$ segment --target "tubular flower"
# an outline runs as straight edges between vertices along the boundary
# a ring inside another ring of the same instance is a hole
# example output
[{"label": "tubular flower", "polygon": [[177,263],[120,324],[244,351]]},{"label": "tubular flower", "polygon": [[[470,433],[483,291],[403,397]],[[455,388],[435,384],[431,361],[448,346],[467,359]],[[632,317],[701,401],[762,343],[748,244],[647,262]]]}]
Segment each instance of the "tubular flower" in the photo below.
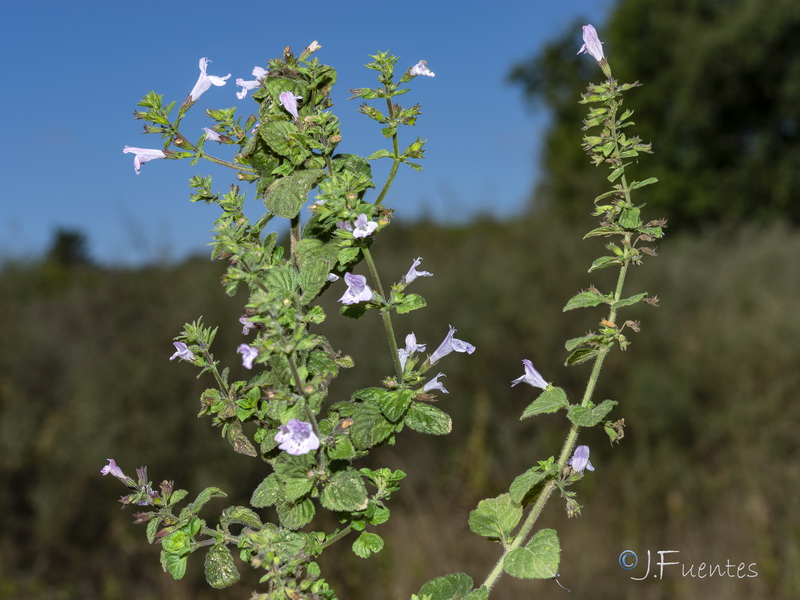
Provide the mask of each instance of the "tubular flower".
[{"label": "tubular flower", "polygon": [[437,389],[446,394],[449,393],[444,387],[442,383],[437,380],[441,377],[445,377],[444,373],[438,373],[435,377],[425,384],[423,388],[423,392],[427,392],[431,390]]},{"label": "tubular flower", "polygon": [[279,449],[286,451],[289,455],[303,455],[319,448],[320,444],[319,438],[316,436],[310,423],[305,422],[294,419],[290,419],[287,424],[279,427],[279,432],[275,437],[275,441],[279,443]]},{"label": "tubular flower", "polygon": [[590,54],[598,63],[605,59],[602,43],[599,39],[595,28],[590,24],[582,26],[584,44],[581,47],[577,54],[586,53]]},{"label": "tubular flower", "polygon": [[179,358],[186,361],[192,361],[195,359],[195,355],[190,351],[185,343],[181,342],[172,342],[176,349],[176,352],[171,356],[169,360],[174,360],[175,358]]},{"label": "tubular flower", "polygon": [[136,175],[140,174],[141,165],[151,160],[167,158],[165,152],[161,150],[124,146],[123,153],[134,153],[134,166]]},{"label": "tubular flower", "polygon": [[280,93],[279,98],[280,102],[285,109],[296,119],[299,119],[298,115],[297,100],[302,99],[302,96],[297,96],[291,92],[288,91]]},{"label": "tubular flower", "polygon": [[231,77],[230,73],[224,77],[209,75],[206,74],[207,64],[211,61],[206,58],[201,58],[199,61],[200,75],[195,85],[190,93],[191,102],[196,102],[204,92],[205,93],[212,85],[217,86],[222,86],[226,84],[226,80]]},{"label": "tubular flower", "polygon": [[582,445],[577,447],[572,457],[568,463],[573,469],[583,475],[584,468],[590,471],[594,471],[594,468],[589,460],[590,450],[587,445]]},{"label": "tubular flower", "polygon": [[202,129],[205,133],[205,139],[209,141],[214,141],[219,142],[223,141],[221,135],[217,132],[209,128],[205,127]]},{"label": "tubular flower", "polygon": [[126,481],[128,478],[116,464],[114,459],[108,459],[108,464],[101,469],[101,474],[104,476],[110,474],[122,481]]},{"label": "tubular flower", "polygon": [[344,278],[348,288],[344,294],[338,301],[344,304],[357,304],[361,302],[365,302],[371,300],[373,296],[373,292],[366,283],[366,277],[359,275],[354,275],[350,273],[345,273]]},{"label": "tubular flower", "polygon": [[522,360],[525,370],[525,374],[517,379],[513,380],[511,385],[514,386],[522,382],[528,383],[531,386],[540,388],[543,390],[547,389],[548,384],[534,367],[531,361],[527,359]]},{"label": "tubular flower", "polygon": [[427,66],[427,62],[425,60],[421,60],[410,69],[409,74],[413,77],[420,76],[435,77],[435,73],[429,70]]},{"label": "tubular flower", "polygon": [[425,351],[426,345],[424,344],[417,344],[415,334],[412,332],[406,336],[405,341],[406,344],[405,349],[398,349],[398,353],[401,365],[401,369],[404,369],[408,358],[418,351]]},{"label": "tubular flower", "polygon": [[430,272],[424,271],[417,271],[416,268],[421,263],[422,257],[417,257],[419,258],[415,259],[411,267],[403,278],[400,284],[408,284],[415,280],[418,277],[429,277],[434,275]]},{"label": "tubular flower", "polygon": [[267,71],[261,67],[257,66],[253,68],[252,75],[256,78],[253,80],[244,80],[238,77],[235,81],[236,85],[242,87],[242,90],[236,93],[237,98],[241,100],[245,98],[248,91],[256,88],[260,86],[264,78],[267,74]]},{"label": "tubular flower", "polygon": [[451,326],[450,327],[449,332],[443,341],[434,353],[430,356],[429,361],[431,365],[452,352],[465,352],[471,355],[475,350],[475,346],[464,341],[453,338],[453,335],[457,330]]},{"label": "tubular flower", "polygon": [[249,331],[256,328],[256,325],[247,317],[243,316],[239,318],[239,322],[243,325],[242,334],[245,335],[249,334]]},{"label": "tubular flower", "polygon": [[378,226],[377,222],[372,221],[368,221],[368,218],[365,213],[361,213],[355,222],[355,226],[353,230],[353,238],[362,238],[367,237],[373,233]]},{"label": "tubular flower", "polygon": [[258,356],[258,350],[246,344],[240,344],[237,348],[236,352],[242,355],[242,360],[243,366],[247,369],[252,369],[254,359]]}]

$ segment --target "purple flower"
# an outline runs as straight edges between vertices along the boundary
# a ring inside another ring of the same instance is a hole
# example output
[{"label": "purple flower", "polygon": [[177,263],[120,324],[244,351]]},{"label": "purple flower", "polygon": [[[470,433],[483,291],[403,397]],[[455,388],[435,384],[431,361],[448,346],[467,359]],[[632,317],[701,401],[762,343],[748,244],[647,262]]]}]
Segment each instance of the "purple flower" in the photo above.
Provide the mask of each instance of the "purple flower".
[{"label": "purple flower", "polygon": [[577,446],[572,458],[567,462],[573,469],[583,475],[584,468],[590,471],[594,471],[594,468],[589,460],[590,448],[586,445]]},{"label": "purple flower", "polygon": [[302,99],[302,96],[297,96],[291,92],[287,91],[280,93],[279,98],[280,102],[285,109],[296,119],[298,118],[297,100]]},{"label": "purple flower", "polygon": [[251,322],[249,318],[243,316],[239,318],[239,322],[243,325],[242,334],[247,335],[249,331],[256,328],[255,324]]},{"label": "purple flower", "polygon": [[108,459],[108,464],[101,469],[101,474],[104,476],[110,474],[122,481],[126,481],[128,478],[116,464],[114,459]]},{"label": "purple flower", "polygon": [[355,222],[355,226],[353,233],[354,238],[361,238],[369,236],[374,232],[378,225],[375,221],[369,221],[365,213],[361,213]]},{"label": "purple flower", "polygon": [[435,377],[425,384],[423,388],[423,392],[427,392],[433,389],[437,389],[446,394],[449,393],[444,387],[443,384],[438,381],[439,378],[446,376],[442,373],[438,373]]},{"label": "purple flower", "polygon": [[475,346],[461,340],[453,338],[453,335],[457,330],[451,326],[450,327],[448,334],[438,348],[429,358],[429,363],[432,365],[445,356],[454,351],[457,352],[465,352],[471,355],[475,350]]},{"label": "purple flower", "polygon": [[418,257],[419,258],[415,259],[411,267],[403,278],[400,284],[409,284],[413,281],[418,277],[429,277],[434,275],[430,272],[424,271],[417,271],[416,268],[421,262],[422,258]]},{"label": "purple flower", "polygon": [[352,232],[353,230],[353,225],[350,223],[346,221],[338,221],[336,224],[337,228],[346,231]]},{"label": "purple flower", "polygon": [[577,54],[586,53],[590,54],[597,62],[599,62],[605,59],[601,41],[599,39],[595,28],[590,24],[589,24],[582,27],[584,43]]},{"label": "purple flower", "polygon": [[326,277],[326,281],[329,282],[333,282],[337,281],[340,277],[331,271]]},{"label": "purple flower", "polygon": [[221,142],[222,140],[221,135],[217,132],[204,126],[203,130],[205,133],[205,139],[211,141]]},{"label": "purple flower", "polygon": [[248,91],[260,86],[264,78],[267,74],[267,71],[261,67],[257,66],[253,68],[252,75],[256,78],[253,80],[244,80],[238,77],[235,81],[236,85],[243,88],[241,91],[236,93],[237,98],[241,100],[245,98]]},{"label": "purple flower", "polygon": [[426,60],[421,60],[415,65],[410,69],[409,74],[413,77],[420,76],[435,77],[435,73],[434,73],[428,69]]},{"label": "purple flower", "polygon": [[522,360],[525,370],[525,374],[517,379],[513,380],[511,385],[514,386],[522,382],[528,383],[531,386],[540,388],[543,390],[547,389],[548,384],[534,367],[531,361],[527,359]]},{"label": "purple flower", "polygon": [[279,449],[286,451],[289,455],[303,455],[318,448],[320,444],[319,438],[316,436],[310,423],[305,422],[294,419],[290,419],[287,424],[279,427],[279,432],[275,437],[275,441],[279,443]]},{"label": "purple flower", "polygon": [[186,361],[194,361],[195,355],[190,351],[185,343],[181,342],[172,342],[176,349],[176,352],[171,356],[169,360],[174,360],[175,358],[179,358]]},{"label": "purple flower", "polygon": [[366,278],[361,275],[354,275],[350,273],[345,273],[344,278],[348,288],[344,295],[338,300],[344,304],[357,304],[361,302],[365,302],[371,300],[373,296],[373,292],[366,283]]},{"label": "purple flower", "polygon": [[401,365],[401,369],[404,369],[407,359],[412,355],[418,351],[425,351],[426,345],[424,344],[417,344],[415,334],[412,332],[406,336],[405,341],[406,344],[405,349],[398,349],[398,353]]},{"label": "purple flower", "polygon": [[141,165],[151,160],[167,158],[164,151],[155,149],[149,149],[126,146],[124,146],[123,153],[135,153],[134,162],[135,174],[140,174]]},{"label": "purple flower", "polygon": [[240,344],[237,348],[236,352],[242,354],[242,360],[243,366],[247,369],[252,369],[253,361],[258,355],[258,350],[246,344]]},{"label": "purple flower", "polygon": [[207,64],[211,61],[206,58],[201,58],[199,61],[200,75],[195,85],[190,93],[191,102],[196,102],[204,92],[205,93],[212,85],[217,86],[222,86],[226,84],[226,80],[231,77],[230,73],[223,77],[206,75]]}]

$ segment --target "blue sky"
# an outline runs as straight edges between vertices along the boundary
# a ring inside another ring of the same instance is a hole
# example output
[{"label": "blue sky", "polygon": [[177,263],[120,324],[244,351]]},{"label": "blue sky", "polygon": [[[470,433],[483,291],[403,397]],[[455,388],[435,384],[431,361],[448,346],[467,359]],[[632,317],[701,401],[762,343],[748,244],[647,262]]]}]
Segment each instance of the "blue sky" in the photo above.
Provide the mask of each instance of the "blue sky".
[{"label": "blue sky", "polygon": [[[462,221],[486,213],[508,218],[523,208],[535,180],[535,158],[546,116],[526,110],[519,90],[505,82],[511,65],[530,56],[576,19],[601,26],[614,0],[495,2],[446,1],[408,4],[365,2],[192,1],[145,3],[99,1],[59,2],[33,0],[10,3],[3,10],[4,33],[0,40],[5,72],[0,100],[6,138],[1,167],[0,257],[39,257],[57,227],[79,229],[88,236],[90,253],[98,262],[131,264],[177,260],[193,252],[205,252],[217,208],[188,202],[188,177],[213,172],[218,190],[228,186],[223,172],[184,161],[156,161],[145,164],[139,177],[134,174],[131,155],[121,153],[123,146],[159,147],[160,137],[142,135],[141,122],[131,118],[136,102],[151,89],[181,104],[197,80],[199,57],[210,58],[209,75],[233,74],[227,86],[207,91],[184,122],[187,135],[195,139],[209,122],[202,113],[207,108],[237,106],[237,112],[247,116],[256,104],[235,99],[237,77],[249,79],[252,68],[280,55],[287,44],[298,52],[315,39],[324,47],[316,55],[339,72],[333,98],[345,138],[338,151],[367,155],[386,144],[375,123],[357,112],[358,101],[347,101],[349,88],[373,86],[374,72],[362,68],[379,49],[399,55],[402,69],[425,58],[437,77],[414,79],[412,92],[398,99],[405,105],[421,103],[423,113],[415,127],[404,130],[406,144],[418,136],[429,139],[423,173],[402,169],[387,201],[400,219],[411,220],[428,217],[444,222]],[[249,193],[253,216],[263,205]],[[576,53],[581,44],[580,29],[575,30]]]}]

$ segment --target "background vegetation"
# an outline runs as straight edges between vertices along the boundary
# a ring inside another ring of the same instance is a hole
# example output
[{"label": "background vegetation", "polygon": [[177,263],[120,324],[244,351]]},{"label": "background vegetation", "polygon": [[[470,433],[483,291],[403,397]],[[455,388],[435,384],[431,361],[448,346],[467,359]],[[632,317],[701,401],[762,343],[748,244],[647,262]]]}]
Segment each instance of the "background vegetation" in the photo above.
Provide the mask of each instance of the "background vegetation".
[{"label": "background vegetation", "polygon": [[[630,289],[659,295],[662,308],[636,307],[644,329],[625,355],[613,354],[601,377],[599,397],[616,399],[628,428],[620,446],[612,448],[599,431],[586,434],[596,470],[580,483],[581,517],[568,521],[558,502],[552,502],[541,525],[558,527],[563,545],[561,580],[579,598],[787,598],[800,596],[800,471],[797,467],[800,384],[800,322],[795,313],[800,290],[799,175],[800,17],[795,1],[627,0],[620,3],[602,34],[617,77],[647,84],[629,95],[643,137],[654,141],[656,155],[644,158],[642,175],[657,174],[663,183],[647,188],[650,215],[668,215],[671,227],[660,257],[633,271]],[[205,381],[197,381],[192,367],[169,362],[172,338],[185,322],[203,314],[206,323],[221,326],[215,354],[236,366],[241,299],[227,298],[215,283],[223,269],[204,258],[134,269],[104,268],[92,263],[86,242],[77,232],[61,232],[42,259],[6,262],[0,273],[0,477],[0,599],[247,598],[249,581],[225,591],[209,590],[202,581],[200,561],[190,561],[188,580],[176,583],[158,567],[158,552],[114,501],[122,489],[98,471],[111,456],[128,471],[147,463],[152,480],[172,479],[190,491],[216,484],[242,505],[265,473],[261,462],[234,454],[205,420],[193,420]],[[508,223],[485,220],[457,228],[398,223],[373,247],[383,273],[401,275],[417,255],[436,276],[414,282],[430,306],[400,322],[399,329],[435,346],[451,322],[478,351],[444,364],[450,395],[439,399],[454,418],[454,434],[438,439],[409,432],[396,445],[378,450],[368,466],[384,465],[409,471],[383,532],[388,547],[368,562],[342,551],[326,559],[324,568],[342,598],[404,598],[433,576],[462,569],[481,581],[497,556],[496,547],[469,534],[465,519],[479,498],[499,493],[532,461],[556,453],[568,427],[558,414],[519,423],[518,414],[532,400],[532,390],[509,386],[526,357],[575,399],[587,374],[582,367],[565,369],[563,341],[595,327],[599,314],[560,312],[567,298],[606,275],[584,273],[602,242],[578,242],[591,199],[604,189],[601,176],[580,153],[578,92],[599,74],[590,60],[574,61],[574,30],[511,76],[533,97],[555,114],[544,152],[544,177],[528,215]],[[330,389],[334,399],[379,380],[391,367],[374,319],[346,321],[329,301],[326,334],[358,364]],[[688,578],[668,569],[663,580],[632,581],[616,562],[621,550],[680,550],[679,561],[690,564],[756,563],[757,578]],[[513,597],[566,594],[552,582],[515,582],[505,578],[497,593]]]}]

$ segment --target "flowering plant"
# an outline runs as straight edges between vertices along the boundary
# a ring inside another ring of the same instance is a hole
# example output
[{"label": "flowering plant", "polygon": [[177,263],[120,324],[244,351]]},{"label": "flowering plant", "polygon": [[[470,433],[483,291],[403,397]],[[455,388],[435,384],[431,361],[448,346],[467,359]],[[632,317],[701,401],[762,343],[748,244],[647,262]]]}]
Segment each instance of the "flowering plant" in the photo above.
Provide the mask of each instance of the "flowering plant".
[{"label": "flowering plant", "polygon": [[[378,87],[352,89],[353,97],[365,100],[359,111],[379,123],[392,146],[363,157],[335,152],[342,138],[329,96],[337,73],[311,56],[321,47],[314,41],[296,58],[288,47],[282,56],[252,70],[253,80],[236,79],[240,101],[249,94],[258,108],[243,124],[233,108],[206,111],[213,122],[193,144],[179,128],[183,117],[203,93],[226,84],[229,77],[207,75],[208,59],[200,59],[200,78],[174,118],[160,95],[150,91],[139,104],[146,132],[163,136],[164,149],[124,148],[134,155],[135,170],[153,158],[205,160],[231,168],[238,180],[252,183],[267,212],[254,223],[243,212],[245,196],[235,184],[224,195],[214,191],[211,177],[192,177],[192,200],[217,204],[223,212],[216,222],[212,258],[228,262],[222,282],[228,295],[245,286],[249,296],[239,320],[243,336],[255,335],[236,349],[245,368],[255,373],[249,379],[233,381],[211,351],[217,329],[196,320],[175,337],[173,359],[189,362],[215,383],[201,394],[201,416],[208,416],[237,453],[262,459],[271,469],[251,495],[250,506],[225,507],[215,526],[199,515],[210,499],[226,495],[220,488],[208,487],[179,510],[188,493],[167,480],[154,489],[143,466],[133,480],[111,458],[101,473],[113,475],[130,490],[119,502],[148,508],[136,515],[136,523],[147,523],[147,541],[161,544],[161,566],[178,580],[185,575],[189,554],[206,550],[205,575],[211,587],[224,588],[237,582],[239,575],[232,547],[242,562],[264,571],[259,599],[334,598],[315,558],[341,541],[350,538],[352,551],[363,559],[383,549],[384,541],[374,530],[389,518],[388,501],[406,474],[399,470],[356,468],[353,464],[378,445],[391,444],[405,428],[438,436],[450,432],[452,419],[434,402],[437,394],[447,394],[440,371],[431,378],[430,369],[452,353],[473,354],[476,346],[457,338],[453,325],[434,351],[423,358],[426,346],[410,331],[402,348],[397,345],[394,319],[426,305],[424,297],[407,291],[417,278],[434,276],[420,269],[421,257],[389,289],[384,286],[371,252],[376,236],[392,222],[392,211],[383,201],[402,163],[420,171],[425,141],[419,138],[400,151],[398,130],[415,124],[420,106],[404,108],[394,101],[416,77],[435,77],[422,60],[395,79],[396,56],[379,52],[367,67],[378,72]],[[639,330],[638,322],[618,325],[618,309],[650,298],[644,293],[622,298],[627,269],[652,252],[645,244],[661,237],[664,222],[643,223],[629,193],[655,180],[626,182],[627,160],[650,148],[624,133],[631,111],[618,115],[622,93],[636,84],[617,85],[592,26],[584,27],[584,49],[598,60],[608,81],[590,87],[582,102],[601,104],[591,110],[584,128],[601,127],[600,135],[584,137],[585,147],[595,164],[609,164],[613,189],[594,200],[601,225],[586,235],[620,239],[607,245],[612,254],[595,260],[590,270],[617,266],[621,270],[615,290],[606,294],[592,287],[571,298],[563,310],[608,305],[600,330],[568,341],[568,365],[595,361],[581,404],[570,404],[565,391],[547,382],[528,359],[523,359],[525,373],[510,384],[526,383],[542,391],[522,413],[522,418],[564,411],[571,427],[559,457],[537,462],[513,481],[507,493],[481,501],[468,518],[472,532],[501,544],[501,557],[484,582],[478,585],[465,573],[445,575],[422,585],[418,597],[434,600],[487,598],[501,574],[528,579],[557,577],[560,549],[558,537],[552,528],[531,532],[552,492],[559,490],[571,515],[581,510],[570,487],[593,468],[587,445],[576,446],[579,428],[602,425],[613,442],[623,437],[622,421],[606,420],[615,402],[592,403],[592,393],[604,359],[614,345],[628,346],[623,329]],[[392,370],[379,385],[355,391],[347,398],[331,401],[327,393],[332,379],[354,362],[314,329],[328,317],[316,301],[329,290],[338,297],[342,315],[356,319],[377,311],[387,340]],[[371,160],[390,159],[389,175],[374,199]],[[334,513],[340,525],[332,531],[308,530],[320,508]],[[288,242],[284,245],[264,228],[274,219],[288,220]],[[236,147],[232,161],[206,152],[206,141]],[[259,508],[275,507],[278,522],[265,522]],[[301,214],[312,191],[317,190],[306,219]],[[386,103],[385,112],[368,103],[374,99]],[[367,275],[353,272],[363,261]]]}]

